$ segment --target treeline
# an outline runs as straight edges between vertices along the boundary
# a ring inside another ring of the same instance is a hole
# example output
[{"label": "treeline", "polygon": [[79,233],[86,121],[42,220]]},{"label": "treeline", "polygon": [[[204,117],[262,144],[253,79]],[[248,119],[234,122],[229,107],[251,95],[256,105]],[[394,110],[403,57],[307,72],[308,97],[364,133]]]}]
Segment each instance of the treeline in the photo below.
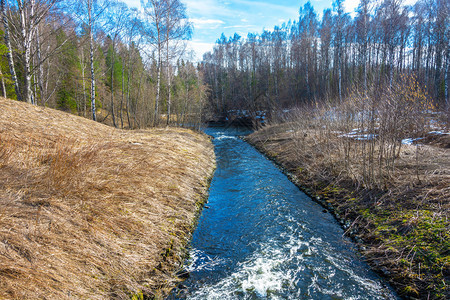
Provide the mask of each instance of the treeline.
[{"label": "treeline", "polygon": [[185,42],[192,34],[192,24],[187,21],[186,8],[179,0],[150,0],[141,2],[143,10],[129,9],[125,3],[113,0],[1,0],[2,36],[0,48],[1,60],[1,96],[68,111],[124,128],[135,128],[161,124],[194,125],[199,123],[206,92],[201,75],[192,62],[186,61]]},{"label": "treeline", "polygon": [[309,1],[299,11],[299,19],[276,27],[271,31],[264,31],[260,34],[249,34],[245,39],[236,34],[228,40],[224,35],[217,41],[213,51],[204,55],[202,66],[206,81],[211,87],[209,102],[211,108],[218,114],[226,114],[229,110],[269,111],[275,108],[286,108],[325,99],[342,99],[347,96],[355,85],[366,90],[373,86],[380,91],[385,87],[389,87],[403,75],[413,76],[434,100],[440,108],[449,109],[450,37],[450,3],[445,0],[420,0],[412,6],[403,5],[401,0],[387,0],[381,1],[361,0],[354,18],[344,12],[342,0],[334,0],[332,9],[325,9],[320,18]]}]

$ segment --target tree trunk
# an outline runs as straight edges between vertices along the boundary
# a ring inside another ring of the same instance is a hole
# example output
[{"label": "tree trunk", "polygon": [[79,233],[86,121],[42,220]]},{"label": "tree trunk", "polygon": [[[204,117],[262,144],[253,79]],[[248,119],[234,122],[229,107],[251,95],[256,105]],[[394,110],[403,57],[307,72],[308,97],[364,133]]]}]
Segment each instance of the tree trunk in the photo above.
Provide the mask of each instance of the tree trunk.
[{"label": "tree trunk", "polygon": [[167,118],[166,125],[168,126],[170,122],[171,110],[171,82],[170,67],[168,57],[167,59],[167,80],[168,92],[167,111]]},{"label": "tree trunk", "polygon": [[[168,95],[167,102],[167,118],[166,125],[168,126],[170,122],[171,108],[171,76],[170,71],[171,71],[169,59],[169,35],[168,37],[169,31],[167,31],[166,38],[166,58],[167,78]],[[170,14],[170,9],[169,12]]]},{"label": "tree trunk", "polygon": [[389,86],[392,87],[393,80],[394,74],[394,54],[395,56],[394,50],[394,46],[392,45],[389,47],[391,48],[389,51]]},{"label": "tree trunk", "polygon": [[[34,104],[32,93],[31,84],[31,41],[34,35],[33,32],[33,24],[27,24],[26,19],[27,19],[24,2],[20,0],[18,0],[18,10],[19,10],[22,44],[24,55],[24,98],[27,103]],[[34,0],[31,0],[30,14],[29,18],[32,19],[28,22],[33,22],[34,6]]]},{"label": "tree trunk", "polygon": [[158,47],[158,53],[157,72],[157,92],[155,102],[155,108],[154,117],[153,126],[157,126],[159,123],[159,105],[160,95],[161,75],[161,53],[160,44]]},{"label": "tree trunk", "polygon": [[450,120],[450,113],[449,115],[450,109],[450,102],[449,87],[450,75],[449,77],[450,69],[450,51],[448,47],[446,50],[446,60],[445,64],[446,66],[444,72],[445,70],[445,76],[444,74],[445,80],[444,78],[445,82],[445,103],[447,114],[447,118],[448,116],[447,122],[449,122]]},{"label": "tree trunk", "polygon": [[0,69],[1,84],[2,90],[2,95],[5,99],[6,97],[7,99],[6,90],[4,79],[3,73],[1,71],[1,67]]},{"label": "tree trunk", "polygon": [[22,99],[17,79],[17,77],[15,69],[13,56],[11,44],[10,40],[9,23],[7,18],[6,5],[5,0],[1,0],[2,19],[5,31],[5,40],[8,51],[7,55],[9,67],[12,79],[14,85],[17,98],[17,100],[22,101]]},{"label": "tree trunk", "polygon": [[[43,86],[43,72],[41,54],[40,35],[39,30],[39,26],[37,26],[36,29],[36,47],[37,47],[36,51],[38,63],[38,74],[37,72],[38,83],[41,101],[41,104],[44,105],[44,102],[46,98],[45,92]],[[37,103],[37,98],[36,101]]]},{"label": "tree trunk", "polygon": [[130,119],[130,79],[131,75],[130,64],[130,59],[129,61],[128,68],[129,72],[127,80],[127,89],[126,104],[126,108],[127,116],[128,126],[130,129],[134,127],[134,126],[132,127]]},{"label": "tree trunk", "polygon": [[180,118],[182,119],[182,126],[186,126],[186,116],[187,108],[189,100],[189,84],[186,84],[186,95],[183,107],[183,110]]},{"label": "tree trunk", "polygon": [[96,121],[96,114],[95,93],[95,79],[94,58],[94,51],[93,28],[92,7],[92,0],[87,0],[88,6],[88,21],[90,45],[90,55],[91,87],[91,108],[92,112],[93,120]]},{"label": "tree trunk", "polygon": [[115,58],[114,39],[112,41],[112,49],[111,68],[111,113],[114,127],[117,128],[116,121],[115,121],[114,102],[114,67],[115,63],[114,62]]},{"label": "tree trunk", "polygon": [[338,49],[338,83],[339,101],[341,104],[342,102],[342,76],[341,59],[341,51],[339,46]]},{"label": "tree trunk", "polygon": [[125,65],[126,64],[122,63],[122,85],[121,98],[119,110],[121,123],[121,126],[122,130],[124,128],[123,123],[123,111],[124,93],[125,84],[124,79],[125,81],[124,74]]},{"label": "tree trunk", "polygon": [[80,60],[82,75],[82,79],[83,97],[83,116],[86,117],[87,105],[86,96],[86,92],[85,73],[85,66],[84,53],[84,49],[82,49],[81,54],[81,62]]}]

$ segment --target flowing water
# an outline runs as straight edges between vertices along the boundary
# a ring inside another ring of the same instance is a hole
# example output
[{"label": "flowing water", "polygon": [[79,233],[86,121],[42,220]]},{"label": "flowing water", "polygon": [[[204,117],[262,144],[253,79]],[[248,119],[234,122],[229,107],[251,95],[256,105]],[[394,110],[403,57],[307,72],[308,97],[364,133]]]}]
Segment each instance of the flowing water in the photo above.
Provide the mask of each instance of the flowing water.
[{"label": "flowing water", "polygon": [[331,214],[323,212],[323,208],[303,193],[270,161],[237,136],[247,133],[239,129],[209,128],[205,131],[214,137],[217,161],[217,169],[210,188],[209,200],[199,220],[198,226],[193,236],[192,247],[187,265],[190,276],[169,298],[174,299],[366,299],[397,299],[396,295],[377,275],[370,271],[368,265],[362,261],[351,241],[343,235],[343,231]]}]

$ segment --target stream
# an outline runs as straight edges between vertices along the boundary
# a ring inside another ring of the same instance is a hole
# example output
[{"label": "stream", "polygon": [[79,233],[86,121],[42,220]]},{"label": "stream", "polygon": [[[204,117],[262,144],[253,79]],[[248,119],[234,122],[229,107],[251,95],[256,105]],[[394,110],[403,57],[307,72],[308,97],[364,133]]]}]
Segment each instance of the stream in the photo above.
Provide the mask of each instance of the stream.
[{"label": "stream", "polygon": [[168,299],[367,299],[399,299],[392,289],[377,276],[361,258],[351,240],[343,236],[344,231],[330,213],[326,213],[323,208],[298,189],[275,165],[238,136],[250,133],[241,128],[206,128],[205,133],[213,136],[217,161],[217,167],[209,192],[209,199],[203,211],[193,237],[190,257],[186,263],[186,267],[190,274],[189,278],[173,291]]}]

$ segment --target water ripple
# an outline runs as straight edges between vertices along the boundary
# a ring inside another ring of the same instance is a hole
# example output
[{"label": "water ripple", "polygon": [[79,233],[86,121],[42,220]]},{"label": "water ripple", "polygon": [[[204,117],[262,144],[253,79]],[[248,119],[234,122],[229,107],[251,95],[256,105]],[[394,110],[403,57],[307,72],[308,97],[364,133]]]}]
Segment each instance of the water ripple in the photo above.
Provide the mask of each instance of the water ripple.
[{"label": "water ripple", "polygon": [[238,138],[243,133],[235,129],[224,130],[208,129],[207,133],[213,135],[218,165],[210,190],[209,209],[205,210],[199,221],[199,225],[194,234],[187,268],[191,275],[189,279],[168,298],[173,299],[268,299],[396,299],[397,297],[387,285],[360,259],[354,246],[347,238],[343,237],[343,231],[330,214],[322,213],[323,209],[295,187],[276,167],[253,148]]}]

